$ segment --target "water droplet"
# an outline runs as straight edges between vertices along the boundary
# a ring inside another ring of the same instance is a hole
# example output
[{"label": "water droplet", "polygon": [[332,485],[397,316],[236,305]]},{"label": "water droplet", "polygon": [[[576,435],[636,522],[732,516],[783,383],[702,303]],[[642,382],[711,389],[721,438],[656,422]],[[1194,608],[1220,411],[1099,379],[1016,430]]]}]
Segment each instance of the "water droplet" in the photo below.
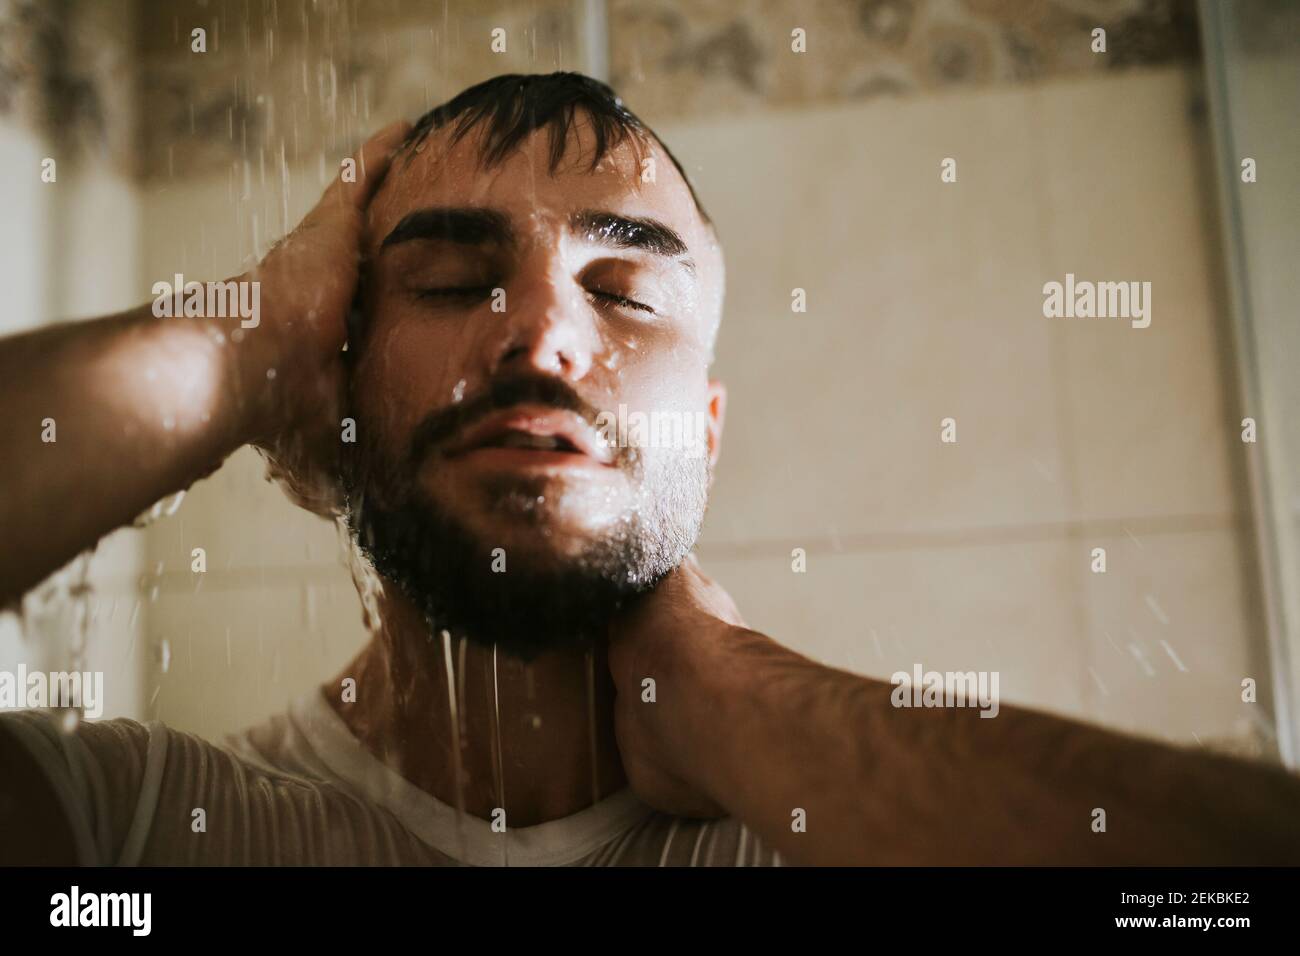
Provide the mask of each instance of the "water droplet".
[{"label": "water droplet", "polygon": [[459,403],[463,400],[465,388],[467,383],[465,379],[460,379],[456,384],[452,393],[452,399],[454,403]]},{"label": "water droplet", "polygon": [[338,513],[335,520],[339,544],[340,559],[349,572],[362,604],[363,624],[369,634],[376,634],[382,628],[382,618],[379,608],[379,600],[383,594],[382,580],[363,557],[349,530],[346,517]]}]

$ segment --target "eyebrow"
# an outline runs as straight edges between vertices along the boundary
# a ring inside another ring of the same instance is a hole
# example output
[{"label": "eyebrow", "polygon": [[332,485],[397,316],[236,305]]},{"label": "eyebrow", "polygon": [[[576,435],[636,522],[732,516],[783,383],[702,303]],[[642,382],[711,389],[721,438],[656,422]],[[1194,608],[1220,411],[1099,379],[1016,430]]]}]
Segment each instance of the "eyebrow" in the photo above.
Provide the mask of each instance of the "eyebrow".
[{"label": "eyebrow", "polygon": [[491,243],[510,243],[513,239],[513,232],[507,217],[493,210],[469,207],[431,207],[409,213],[399,222],[383,241],[381,250],[411,240],[443,240],[469,245],[479,245]]},{"label": "eyebrow", "polygon": [[[430,207],[407,214],[382,241],[381,250],[404,242],[416,240],[442,240],[466,245],[507,244],[513,242],[515,236],[507,216],[494,210],[474,207]],[[679,233],[661,221],[652,218],[624,216],[601,210],[583,210],[570,217],[569,226],[572,233],[588,242],[613,248],[633,249],[676,260],[690,272],[695,273],[695,262],[688,256],[689,249]]]},{"label": "eyebrow", "polygon": [[585,210],[572,215],[569,226],[573,232],[589,242],[610,247],[633,249],[677,260],[691,272],[695,272],[695,263],[688,255],[688,247],[677,232],[662,222],[651,218],[627,217],[598,210]]}]

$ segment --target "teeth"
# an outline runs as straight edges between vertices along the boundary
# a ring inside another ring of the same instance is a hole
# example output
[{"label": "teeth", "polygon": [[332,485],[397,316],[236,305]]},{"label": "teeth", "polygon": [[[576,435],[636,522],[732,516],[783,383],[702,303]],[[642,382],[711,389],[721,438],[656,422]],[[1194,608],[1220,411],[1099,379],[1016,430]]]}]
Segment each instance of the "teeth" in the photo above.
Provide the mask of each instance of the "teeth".
[{"label": "teeth", "polygon": [[518,432],[511,432],[500,439],[499,446],[507,448],[522,448],[542,450],[555,450],[561,447],[559,440],[552,436],[542,436]]}]

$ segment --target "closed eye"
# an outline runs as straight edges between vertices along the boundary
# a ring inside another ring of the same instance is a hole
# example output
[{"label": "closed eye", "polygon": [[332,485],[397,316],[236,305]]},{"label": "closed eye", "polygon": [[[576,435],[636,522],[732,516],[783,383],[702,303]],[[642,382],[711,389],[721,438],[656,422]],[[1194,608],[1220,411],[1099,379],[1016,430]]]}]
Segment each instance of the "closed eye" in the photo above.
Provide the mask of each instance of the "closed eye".
[{"label": "closed eye", "polygon": [[[496,287],[482,286],[462,286],[460,287],[439,287],[420,289],[416,292],[417,298],[425,300],[445,301],[449,300],[474,301],[491,297]],[[656,310],[650,306],[628,297],[599,290],[587,290],[588,295],[612,305],[645,312],[656,316]]]},{"label": "closed eye", "polygon": [[614,305],[646,312],[652,315],[657,314],[655,309],[645,304],[621,295],[606,292],[598,290],[588,290],[589,295]]}]

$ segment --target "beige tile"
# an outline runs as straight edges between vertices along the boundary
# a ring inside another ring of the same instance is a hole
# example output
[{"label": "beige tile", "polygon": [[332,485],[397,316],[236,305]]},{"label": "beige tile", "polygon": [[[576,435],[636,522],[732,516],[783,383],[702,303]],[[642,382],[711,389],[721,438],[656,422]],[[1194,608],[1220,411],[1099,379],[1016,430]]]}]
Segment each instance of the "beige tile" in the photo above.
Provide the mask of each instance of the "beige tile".
[{"label": "beige tile", "polygon": [[[1091,538],[1080,542],[1072,561],[1085,595],[1089,671],[1086,676],[1086,713],[1107,725],[1189,743],[1250,737],[1253,729],[1270,736],[1270,697],[1268,667],[1262,658],[1263,636],[1249,583],[1243,577],[1241,549],[1235,531],[1226,526],[1183,533]],[[1241,680],[1256,677],[1260,704],[1241,702]],[[1107,570],[1103,575],[1090,571],[1090,554],[1093,547],[1106,548]]]},{"label": "beige tile", "polygon": [[708,547],[700,549],[703,565],[733,596],[750,626],[819,661],[885,680],[897,670],[910,671],[917,662],[926,670],[997,670],[1002,700],[1075,716],[1082,711],[1085,652],[1079,633],[1080,612],[1066,542],[1055,540],[1020,544],[954,546],[851,553],[809,552],[806,573],[793,573],[788,550],[752,550],[746,559],[711,557]]},{"label": "beige tile", "polygon": [[[718,541],[886,529],[946,529],[1062,520],[1065,502],[1054,384],[1048,358],[1051,329],[1041,321],[1039,245],[1027,152],[1005,148],[1028,137],[1022,92],[997,92],[928,101],[766,116],[762,120],[666,130],[717,222],[728,257],[728,305],[719,345],[718,375],[730,386],[727,430],[708,534]],[[958,183],[940,183],[939,162],[950,155],[958,161]],[[957,419],[957,444],[939,442],[941,418]],[[791,289],[807,289],[808,313],[791,313]]]},{"label": "beige tile", "polygon": [[174,514],[158,519],[147,528],[148,548],[146,571],[152,578],[161,574],[165,589],[188,592],[196,576],[191,570],[193,548],[205,549],[208,572],[265,570],[274,577],[303,566],[326,568],[339,566],[339,543],[333,524],[291,504],[277,485],[267,480],[265,462],[248,447],[234,454],[218,472],[190,487]]},{"label": "beige tile", "polygon": [[1173,69],[1124,78],[1048,87],[1034,94],[1035,132],[1030,141],[1045,194],[1043,281],[1064,281],[1067,272],[1088,281],[1139,281],[1151,283],[1151,327],[1137,330],[1126,319],[1048,319],[1060,353],[1070,452],[1077,488],[1075,514],[1081,518],[1132,515],[1227,514],[1237,508],[1229,457],[1241,453],[1239,420],[1222,384],[1228,320],[1219,287],[1221,268],[1213,229],[1213,182],[1199,165],[1209,157],[1205,121],[1190,118],[1195,78]]},{"label": "beige tile", "polygon": [[[274,587],[161,595],[148,607],[149,659],[144,691],[147,716],[212,739],[283,710],[287,703],[338,672],[366,642],[359,601],[351,587],[305,582],[296,587]],[[170,659],[165,673],[161,668],[161,645],[166,640]]]}]

